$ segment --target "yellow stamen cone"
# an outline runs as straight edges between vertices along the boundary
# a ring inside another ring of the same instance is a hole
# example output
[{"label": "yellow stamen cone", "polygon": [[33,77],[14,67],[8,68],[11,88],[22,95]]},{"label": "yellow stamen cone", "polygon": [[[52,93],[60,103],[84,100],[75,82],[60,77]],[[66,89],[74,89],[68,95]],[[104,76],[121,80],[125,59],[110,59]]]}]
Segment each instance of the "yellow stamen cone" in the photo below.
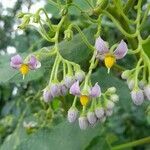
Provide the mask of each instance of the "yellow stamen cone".
[{"label": "yellow stamen cone", "polygon": [[116,60],[114,56],[110,55],[106,56],[105,55],[104,63],[105,61],[105,65],[108,69],[108,74],[110,71],[110,69],[114,64]]},{"label": "yellow stamen cone", "polygon": [[23,80],[25,76],[29,71],[29,66],[26,64],[22,64],[19,70],[22,75],[23,75]]},{"label": "yellow stamen cone", "polygon": [[80,97],[80,101],[82,105],[82,106],[86,106],[89,101],[89,97],[85,95],[81,95]]}]

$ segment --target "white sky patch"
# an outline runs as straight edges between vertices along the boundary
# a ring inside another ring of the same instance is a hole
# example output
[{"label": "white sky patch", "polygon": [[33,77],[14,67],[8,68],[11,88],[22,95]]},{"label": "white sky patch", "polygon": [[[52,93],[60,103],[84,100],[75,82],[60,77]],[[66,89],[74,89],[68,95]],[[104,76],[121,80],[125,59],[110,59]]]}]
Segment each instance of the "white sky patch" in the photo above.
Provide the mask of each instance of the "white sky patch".
[{"label": "white sky patch", "polygon": [[7,8],[13,8],[17,0],[0,0],[0,2],[5,10],[6,7]]},{"label": "white sky patch", "polygon": [[12,46],[8,46],[7,49],[6,49],[8,54],[12,54],[16,53],[16,48]]}]

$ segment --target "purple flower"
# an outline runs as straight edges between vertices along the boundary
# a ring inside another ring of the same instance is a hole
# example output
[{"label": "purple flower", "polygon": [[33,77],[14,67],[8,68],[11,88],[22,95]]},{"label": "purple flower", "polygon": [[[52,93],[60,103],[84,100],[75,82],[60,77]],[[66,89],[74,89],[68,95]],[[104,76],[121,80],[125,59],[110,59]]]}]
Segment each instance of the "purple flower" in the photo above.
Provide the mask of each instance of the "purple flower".
[{"label": "purple flower", "polygon": [[70,88],[70,94],[71,94],[79,96],[81,92],[80,90],[79,81],[76,81]]},{"label": "purple flower", "polygon": [[104,60],[105,64],[105,65],[108,69],[108,74],[110,69],[113,66],[116,61],[116,59],[120,59],[124,57],[126,55],[128,48],[127,49],[127,45],[122,39],[121,41],[118,45],[118,46],[114,52],[110,52],[108,49],[106,42],[99,37],[100,38],[97,38],[95,43],[95,47],[97,51],[97,58],[101,59],[99,60]]},{"label": "purple flower", "polygon": [[30,71],[28,70],[33,70],[37,69],[41,67],[41,63],[34,57],[36,56],[31,55],[26,63],[24,63],[22,57],[18,54],[14,56],[13,56],[10,61],[10,66],[15,69],[18,69],[23,76],[23,77]]},{"label": "purple flower", "polygon": [[104,108],[100,107],[98,107],[95,109],[95,113],[98,119],[99,118],[100,119],[104,117]]},{"label": "purple flower", "polygon": [[90,92],[90,96],[93,97],[97,97],[101,95],[101,90],[99,85],[97,84],[99,83],[95,83],[95,85],[91,88]]},{"label": "purple flower", "polygon": [[51,96],[51,92],[49,88],[50,87],[48,87],[44,89],[43,94],[43,98],[45,102],[48,102],[52,100],[53,98],[52,94]]}]

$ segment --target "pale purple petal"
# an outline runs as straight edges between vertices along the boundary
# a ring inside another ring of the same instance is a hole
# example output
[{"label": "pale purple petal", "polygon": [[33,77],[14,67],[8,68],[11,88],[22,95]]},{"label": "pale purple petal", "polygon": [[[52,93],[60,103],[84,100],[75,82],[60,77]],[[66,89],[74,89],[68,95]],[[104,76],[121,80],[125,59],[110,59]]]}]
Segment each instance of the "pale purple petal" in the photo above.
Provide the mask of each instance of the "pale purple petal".
[{"label": "pale purple petal", "polygon": [[41,67],[41,63],[37,60],[35,56],[32,55],[32,57],[31,55],[28,61],[28,64],[30,68],[30,69],[34,70],[40,68]]},{"label": "pale purple petal", "polygon": [[79,81],[76,81],[70,88],[70,94],[77,95],[79,96],[81,92],[80,91]]},{"label": "pale purple petal", "polygon": [[97,97],[101,95],[101,90],[99,85],[98,84],[97,82],[91,89],[90,94],[91,97]]},{"label": "pale purple petal", "polygon": [[98,37],[95,42],[95,47],[97,51],[101,54],[104,54],[109,52],[106,42],[100,37]]},{"label": "pale purple petal", "polygon": [[53,100],[53,96],[52,96],[49,88],[45,88],[47,89],[44,89],[43,94],[43,98],[45,102],[48,102]]},{"label": "pale purple petal", "polygon": [[122,39],[118,46],[114,52],[114,54],[116,58],[117,59],[121,59],[126,55],[128,50],[127,45]]},{"label": "pale purple petal", "polygon": [[16,69],[19,69],[21,65],[23,62],[22,57],[18,54],[16,55],[12,57],[11,56],[10,66]]}]

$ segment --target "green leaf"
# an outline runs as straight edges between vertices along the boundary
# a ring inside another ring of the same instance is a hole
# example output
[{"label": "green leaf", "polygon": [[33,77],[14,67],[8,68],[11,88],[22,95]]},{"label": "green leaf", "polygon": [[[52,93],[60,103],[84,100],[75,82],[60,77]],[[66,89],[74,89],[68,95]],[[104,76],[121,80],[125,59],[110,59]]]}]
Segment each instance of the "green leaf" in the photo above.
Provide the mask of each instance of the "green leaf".
[{"label": "green leaf", "polygon": [[71,124],[66,121],[63,122],[56,126],[51,129],[41,129],[34,133],[30,135],[27,135],[24,130],[25,129],[20,129],[15,132],[7,138],[1,148],[1,150],[5,150],[12,149],[12,146],[14,146],[14,149],[19,150],[42,150],[48,150],[52,148],[52,149],[57,150],[63,149],[68,150],[83,150],[88,146],[90,142],[93,138],[101,135],[103,131],[103,129],[101,125],[99,123],[96,127],[92,128],[88,128],[88,129],[84,131],[80,130],[79,126],[77,123],[73,124]]}]

